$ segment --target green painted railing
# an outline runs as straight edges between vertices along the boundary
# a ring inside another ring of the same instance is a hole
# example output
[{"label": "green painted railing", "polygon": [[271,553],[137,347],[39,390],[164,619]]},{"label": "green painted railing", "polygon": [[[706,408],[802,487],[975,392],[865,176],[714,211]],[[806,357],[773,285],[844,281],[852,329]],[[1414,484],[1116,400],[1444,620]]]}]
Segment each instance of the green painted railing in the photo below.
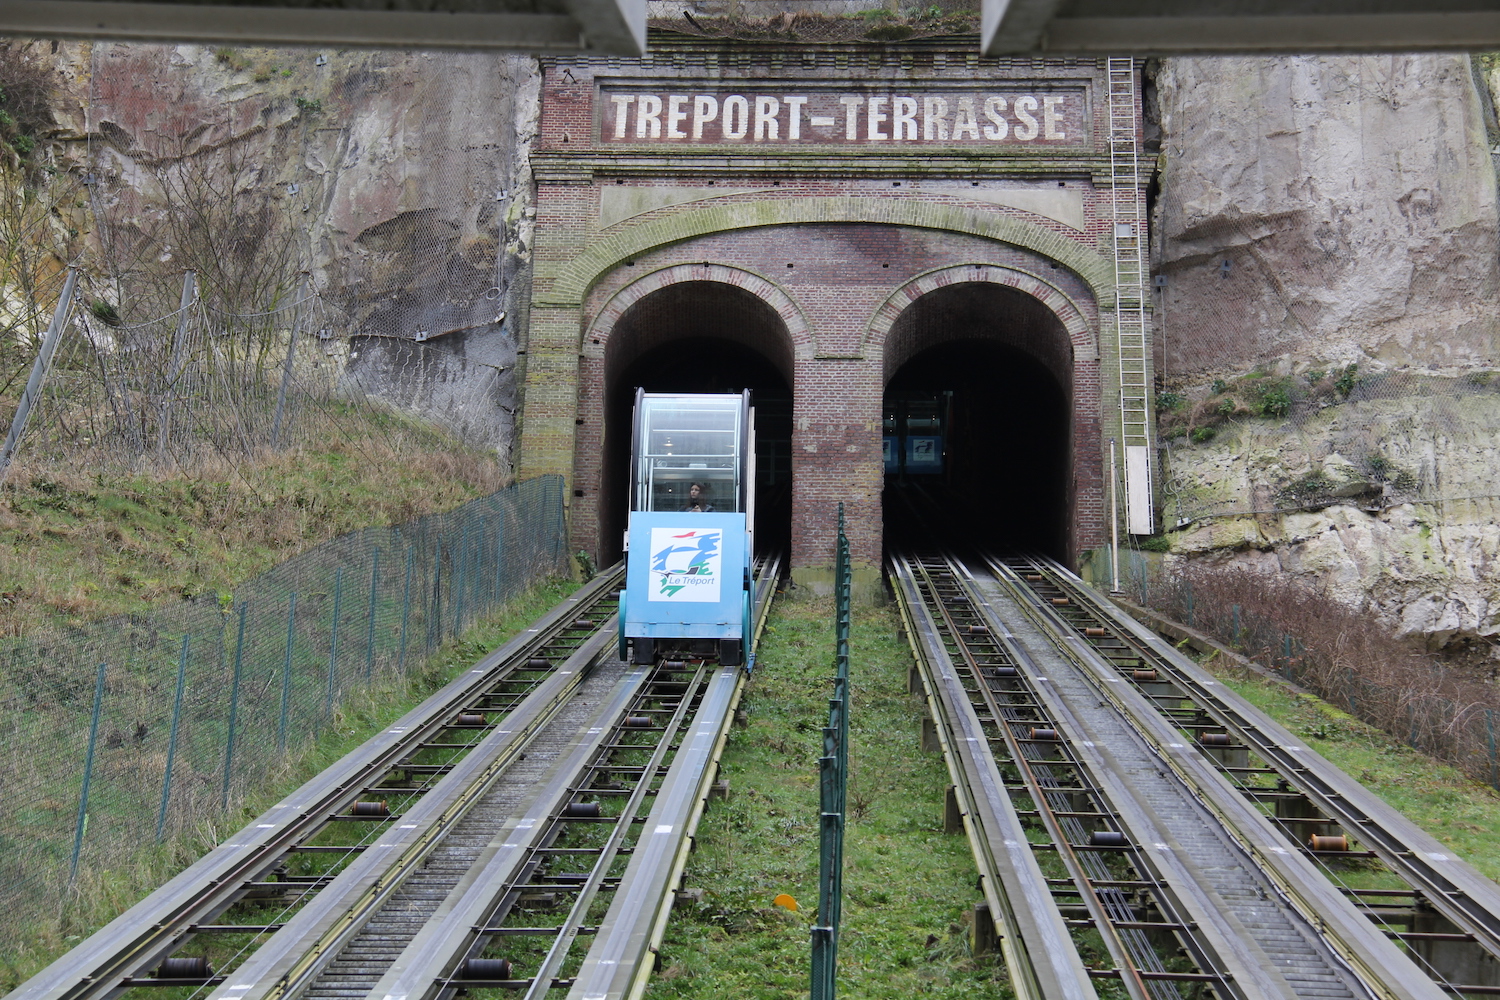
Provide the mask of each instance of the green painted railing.
[{"label": "green painted railing", "polygon": [[823,754],[820,760],[820,856],[818,922],[812,929],[811,1000],[834,1000],[836,981],[837,951],[842,900],[842,865],[848,766],[849,650],[851,607],[851,570],[842,503],[838,509],[838,529],[835,562],[835,672],[828,724],[823,731]]}]

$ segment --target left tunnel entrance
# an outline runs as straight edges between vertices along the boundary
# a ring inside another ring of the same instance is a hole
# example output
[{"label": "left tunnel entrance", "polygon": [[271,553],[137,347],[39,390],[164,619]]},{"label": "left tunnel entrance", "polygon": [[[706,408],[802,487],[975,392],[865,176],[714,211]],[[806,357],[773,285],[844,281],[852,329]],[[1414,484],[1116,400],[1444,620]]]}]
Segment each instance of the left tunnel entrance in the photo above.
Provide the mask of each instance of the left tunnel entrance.
[{"label": "left tunnel entrance", "polygon": [[715,281],[688,281],[669,285],[646,295],[623,313],[610,333],[605,358],[605,428],[599,514],[599,565],[607,565],[621,557],[626,516],[632,404],[637,387],[653,392],[737,392],[749,388],[756,411],[757,548],[785,550],[790,541],[791,484],[790,457],[792,426],[791,347],[780,316],[757,296],[735,286]]}]

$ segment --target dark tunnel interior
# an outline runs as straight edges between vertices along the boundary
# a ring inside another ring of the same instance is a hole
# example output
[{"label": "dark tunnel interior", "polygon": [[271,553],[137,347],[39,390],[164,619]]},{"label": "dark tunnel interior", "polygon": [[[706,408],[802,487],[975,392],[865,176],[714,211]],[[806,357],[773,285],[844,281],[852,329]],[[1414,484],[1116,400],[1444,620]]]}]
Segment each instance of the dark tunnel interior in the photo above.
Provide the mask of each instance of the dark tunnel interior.
[{"label": "dark tunnel interior", "polygon": [[919,353],[899,369],[886,387],[884,413],[924,413],[937,408],[945,418],[942,471],[887,471],[884,506],[888,542],[920,530],[910,514],[913,504],[935,503],[941,522],[954,529],[950,542],[1007,550],[1039,551],[1060,559],[1066,558],[1070,443],[1068,398],[1050,370],[1027,353],[991,340],[952,340]]},{"label": "dark tunnel interior", "polygon": [[692,336],[647,349],[611,380],[605,407],[609,430],[605,459],[604,505],[601,514],[601,566],[620,558],[628,504],[627,493],[633,404],[636,387],[651,392],[729,393],[750,389],[756,412],[757,451],[756,544],[758,551],[786,550],[790,543],[792,393],[779,369],[761,353],[734,340],[709,336]]}]

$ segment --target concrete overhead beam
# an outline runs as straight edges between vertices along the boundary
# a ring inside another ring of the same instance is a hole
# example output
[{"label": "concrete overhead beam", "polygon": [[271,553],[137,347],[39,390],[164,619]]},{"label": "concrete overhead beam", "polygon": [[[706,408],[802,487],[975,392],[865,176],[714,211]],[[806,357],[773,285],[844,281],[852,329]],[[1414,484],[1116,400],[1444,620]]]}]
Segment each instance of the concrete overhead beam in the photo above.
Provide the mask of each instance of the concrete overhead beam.
[{"label": "concrete overhead beam", "polygon": [[189,2],[115,2],[111,0],[0,0],[0,34],[60,38],[95,38],[142,41],[316,46],[584,52],[638,56],[645,48],[645,0],[567,0],[551,14],[511,10],[505,0],[487,4],[466,3],[453,10],[376,10],[294,6],[260,3],[231,6]]},{"label": "concrete overhead beam", "polygon": [[1371,0],[1329,0],[1315,5],[1315,13],[1300,13],[1297,5],[1234,0],[1218,3],[1163,3],[1158,0],[1132,0],[1107,4],[1053,0],[983,0],[980,41],[985,55],[1040,53],[1096,55],[1209,54],[1246,54],[1450,50],[1469,51],[1500,47],[1500,11],[1458,0],[1424,4],[1411,0],[1379,3],[1380,12],[1370,12]]}]

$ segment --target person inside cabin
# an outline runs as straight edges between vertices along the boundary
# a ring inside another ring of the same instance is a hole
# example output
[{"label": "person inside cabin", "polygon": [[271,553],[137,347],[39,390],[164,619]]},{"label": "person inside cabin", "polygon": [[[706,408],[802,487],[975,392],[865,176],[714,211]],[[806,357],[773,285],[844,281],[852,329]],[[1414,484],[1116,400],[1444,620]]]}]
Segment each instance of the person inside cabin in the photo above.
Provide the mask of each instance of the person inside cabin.
[{"label": "person inside cabin", "polygon": [[714,509],[712,504],[708,502],[706,495],[706,488],[702,483],[692,482],[688,491],[688,503],[681,509],[685,512],[708,512]]}]

